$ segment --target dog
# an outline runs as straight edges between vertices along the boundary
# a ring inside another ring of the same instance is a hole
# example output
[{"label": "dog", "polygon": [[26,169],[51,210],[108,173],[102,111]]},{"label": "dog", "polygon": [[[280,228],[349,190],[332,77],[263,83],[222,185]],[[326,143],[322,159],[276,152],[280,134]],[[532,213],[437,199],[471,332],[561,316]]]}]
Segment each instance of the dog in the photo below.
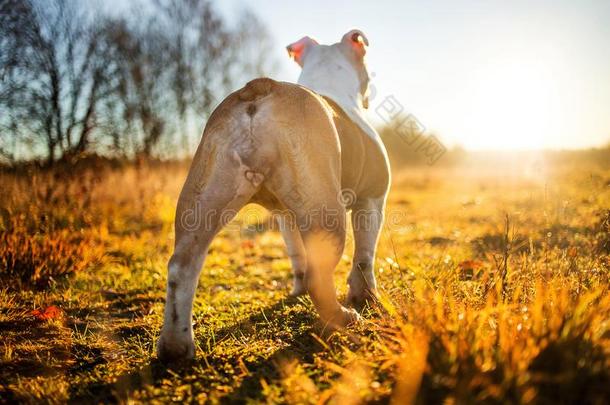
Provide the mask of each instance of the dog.
[{"label": "dog", "polygon": [[369,41],[361,30],[350,30],[337,44],[322,45],[307,36],[287,47],[288,55],[303,68],[297,84],[280,82],[267,78],[255,79],[223,100],[209,117],[177,204],[175,227],[175,247],[169,263],[164,321],[157,347],[158,359],[169,362],[195,357],[192,324],[192,306],[200,272],[212,239],[246,203],[257,203],[269,209],[277,219],[291,261],[294,279],[293,295],[308,293],[322,320],[336,329],[359,320],[358,312],[338,303],[332,274],[342,255],[345,241],[346,213],[351,210],[355,247],[352,267],[348,279],[348,303],[355,307],[376,296],[377,288],[374,273],[375,250],[383,221],[383,214],[390,183],[390,170],[386,151],[378,134],[364,117],[364,109],[368,107],[369,77],[364,60]]}]

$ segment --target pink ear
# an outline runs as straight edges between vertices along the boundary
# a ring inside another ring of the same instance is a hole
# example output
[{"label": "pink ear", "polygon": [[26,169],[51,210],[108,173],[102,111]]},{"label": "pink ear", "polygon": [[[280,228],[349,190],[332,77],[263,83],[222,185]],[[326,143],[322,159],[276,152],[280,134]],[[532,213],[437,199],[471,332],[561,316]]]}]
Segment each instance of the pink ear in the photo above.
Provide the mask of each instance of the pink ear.
[{"label": "pink ear", "polygon": [[302,68],[303,65],[303,58],[307,49],[311,46],[319,44],[316,40],[307,36],[305,36],[299,40],[287,46],[286,48],[290,57],[294,59]]},{"label": "pink ear", "polygon": [[363,57],[366,53],[366,46],[368,48],[369,42],[365,34],[361,31],[357,29],[353,29],[344,35],[341,42],[349,46],[353,49],[358,56]]}]

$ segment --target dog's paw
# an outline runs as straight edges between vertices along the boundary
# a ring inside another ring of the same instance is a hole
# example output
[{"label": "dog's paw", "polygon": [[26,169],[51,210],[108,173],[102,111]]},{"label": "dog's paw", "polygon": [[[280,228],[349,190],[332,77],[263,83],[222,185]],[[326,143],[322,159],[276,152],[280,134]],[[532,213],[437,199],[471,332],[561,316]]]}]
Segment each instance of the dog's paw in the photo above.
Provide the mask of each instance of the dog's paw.
[{"label": "dog's paw", "polygon": [[362,318],[358,312],[353,308],[349,308],[341,307],[341,309],[329,320],[328,324],[337,329],[345,327],[362,321]]},{"label": "dog's paw", "polygon": [[193,340],[177,339],[166,338],[162,334],[157,343],[157,358],[162,362],[168,364],[173,363],[177,363],[193,359],[195,354],[195,348]]},{"label": "dog's paw", "polygon": [[351,288],[347,297],[347,305],[357,309],[361,309],[368,305],[372,306],[378,302],[377,293],[375,290],[365,289],[357,293],[353,292]]},{"label": "dog's paw", "polygon": [[358,323],[360,323],[363,319],[361,316],[355,309],[351,308],[343,308],[343,314],[344,322],[343,326],[346,326]]},{"label": "dog's paw", "polygon": [[342,329],[345,327],[362,321],[362,318],[357,311],[352,308],[348,308],[341,306],[332,312],[328,312],[321,317],[322,324],[324,329],[333,331]]},{"label": "dog's paw", "polygon": [[301,296],[306,294],[307,292],[306,288],[301,284],[295,284],[289,296],[294,298],[295,297]]}]

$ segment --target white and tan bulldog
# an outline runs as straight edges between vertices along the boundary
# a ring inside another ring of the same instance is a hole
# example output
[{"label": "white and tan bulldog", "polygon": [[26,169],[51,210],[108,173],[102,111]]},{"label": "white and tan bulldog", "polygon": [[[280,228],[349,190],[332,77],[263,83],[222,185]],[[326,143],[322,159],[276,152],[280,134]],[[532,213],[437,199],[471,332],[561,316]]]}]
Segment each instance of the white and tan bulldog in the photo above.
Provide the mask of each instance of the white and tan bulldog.
[{"label": "white and tan bulldog", "polygon": [[287,47],[289,54],[303,68],[297,85],[264,78],[254,80],[230,95],[215,109],[208,121],[178,202],[175,226],[176,239],[174,253],[170,259],[164,322],[157,348],[160,360],[173,361],[194,357],[192,306],[200,272],[213,237],[247,203],[254,202],[270,209],[278,219],[291,261],[294,275],[293,296],[308,292],[322,320],[337,328],[359,319],[357,312],[341,305],[337,298],[332,274],[344,250],[346,211],[351,210],[355,244],[353,264],[348,280],[349,288],[348,301],[357,306],[376,293],[374,259],[390,178],[387,154],[379,136],[364,117],[363,108],[367,108],[369,78],[364,61],[368,40],[360,30],[351,30],[339,42],[326,47],[307,36]]}]

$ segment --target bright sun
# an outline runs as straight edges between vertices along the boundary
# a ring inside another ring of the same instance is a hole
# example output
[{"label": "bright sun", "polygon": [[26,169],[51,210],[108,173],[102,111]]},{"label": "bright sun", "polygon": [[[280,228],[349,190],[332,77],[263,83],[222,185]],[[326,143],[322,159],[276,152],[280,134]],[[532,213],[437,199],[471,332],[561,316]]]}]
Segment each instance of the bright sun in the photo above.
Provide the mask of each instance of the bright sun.
[{"label": "bright sun", "polygon": [[476,149],[534,149],[544,147],[557,121],[556,113],[558,100],[556,83],[551,69],[538,61],[518,61],[485,66],[478,73],[469,104],[468,113],[464,123],[467,140],[467,144]]}]

